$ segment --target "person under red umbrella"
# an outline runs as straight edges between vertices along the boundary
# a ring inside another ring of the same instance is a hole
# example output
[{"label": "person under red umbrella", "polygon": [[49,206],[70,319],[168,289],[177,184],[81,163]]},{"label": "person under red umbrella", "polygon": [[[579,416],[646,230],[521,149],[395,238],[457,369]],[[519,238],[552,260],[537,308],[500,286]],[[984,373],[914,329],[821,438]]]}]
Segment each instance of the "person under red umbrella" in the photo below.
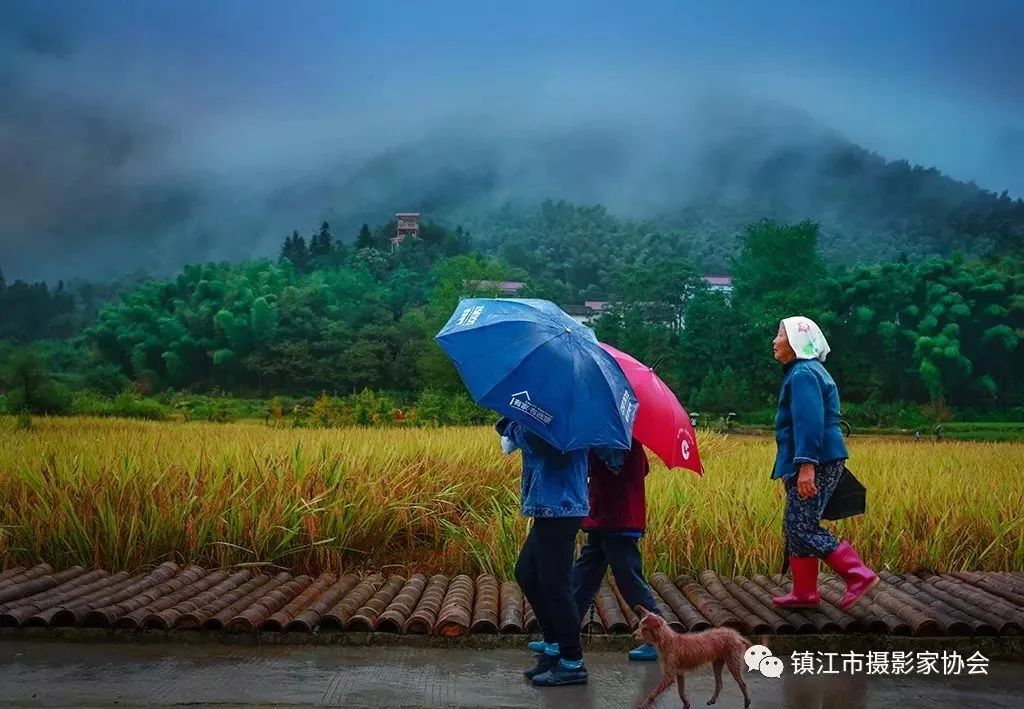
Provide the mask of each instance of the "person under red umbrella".
[{"label": "person under red umbrella", "polygon": [[[607,569],[611,568],[618,589],[630,607],[642,606],[652,613],[660,615],[652,590],[643,573],[643,563],[639,543],[646,530],[645,479],[649,471],[649,463],[643,444],[634,438],[631,451],[590,451],[588,485],[590,512],[581,525],[588,537],[573,567],[573,594],[581,619],[593,602]],[[659,658],[654,646],[646,643],[631,650],[627,656],[633,661],[653,661]]]},{"label": "person under red umbrella", "polygon": [[[650,448],[670,467],[684,467],[702,475],[703,470],[690,418],[676,397],[650,367],[602,342],[601,347],[611,354],[625,374],[637,397],[639,407],[634,425],[632,446],[629,451],[591,450],[589,457],[588,493],[590,513],[581,526],[587,533],[587,541],[573,567],[573,594],[581,617],[592,604],[606,571],[610,566],[618,588],[630,607],[642,606],[652,613],[660,615],[650,586],[644,577],[642,555],[638,545],[646,530],[645,480],[650,468],[644,445]],[[631,650],[627,656],[633,661],[654,661],[658,659],[657,649],[646,643]]]},{"label": "person under red umbrella", "polygon": [[[592,604],[609,565],[620,591],[630,607],[641,605],[654,613],[659,613],[651,589],[644,577],[639,542],[644,533],[646,524],[645,490],[644,481],[649,471],[648,459],[642,444],[634,438],[631,451],[603,449],[591,449],[587,456],[587,488],[589,512],[580,525],[587,534],[587,542],[572,567],[571,590],[577,612],[574,621],[576,629]],[[539,640],[528,643],[528,648],[539,656],[560,654],[559,644]],[[652,646],[644,645],[629,652],[630,660],[657,660],[657,652]]]}]

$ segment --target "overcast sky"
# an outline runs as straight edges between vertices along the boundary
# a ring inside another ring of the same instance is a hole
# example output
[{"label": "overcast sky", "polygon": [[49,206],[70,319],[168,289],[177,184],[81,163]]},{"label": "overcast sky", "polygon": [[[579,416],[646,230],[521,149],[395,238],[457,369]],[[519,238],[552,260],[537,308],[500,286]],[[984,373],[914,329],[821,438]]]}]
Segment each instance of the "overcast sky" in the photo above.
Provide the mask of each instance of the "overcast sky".
[{"label": "overcast sky", "polygon": [[[474,2],[312,1],[0,0],[0,268],[11,278],[101,277],[162,261],[177,262],[184,252],[210,258],[257,254],[270,246],[245,247],[246,235],[258,233],[269,194],[334,165],[351,163],[462,121],[488,118],[508,127],[585,124],[589,119],[651,117],[696,88],[772,100],[799,108],[833,130],[888,158],[921,163],[992,190],[1024,195],[1024,3],[1012,1],[843,2],[830,0],[773,2]],[[332,205],[322,204],[315,215],[280,215],[282,224],[304,219],[309,229]]]}]

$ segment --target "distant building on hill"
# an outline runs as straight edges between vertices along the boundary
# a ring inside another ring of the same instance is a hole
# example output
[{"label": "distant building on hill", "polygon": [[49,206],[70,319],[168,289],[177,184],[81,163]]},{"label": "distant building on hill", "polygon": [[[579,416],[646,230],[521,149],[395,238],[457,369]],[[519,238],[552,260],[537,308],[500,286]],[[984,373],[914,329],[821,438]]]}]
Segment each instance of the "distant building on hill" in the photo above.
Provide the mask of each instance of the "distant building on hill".
[{"label": "distant building on hill", "polygon": [[470,280],[466,284],[477,290],[486,291],[496,291],[503,297],[517,297],[522,289],[526,286],[525,282],[513,281]]},{"label": "distant building on hill", "polygon": [[725,293],[726,295],[731,294],[733,287],[731,276],[725,275],[707,275],[703,278],[709,286],[711,290]]},{"label": "distant building on hill", "polygon": [[564,312],[572,317],[579,322],[585,324],[593,320],[593,313],[583,305],[577,304],[567,304],[559,306]]},{"label": "distant building on hill", "polygon": [[571,316],[579,322],[585,324],[592,322],[598,318],[602,312],[612,305],[607,301],[600,301],[593,300],[586,301],[582,304],[568,304],[560,306],[562,310]]},{"label": "distant building on hill", "polygon": [[420,230],[420,213],[414,213],[400,212],[395,214],[396,226],[396,234],[390,239],[392,251],[396,249],[405,241],[406,237],[419,238]]},{"label": "distant building on hill", "polygon": [[[582,323],[592,323],[616,304],[612,301],[598,300],[588,300],[581,305],[573,304],[561,306],[563,310]],[[705,275],[703,279],[712,291],[721,292],[727,296],[731,294],[733,287],[731,275]],[[684,320],[681,316],[678,323],[673,323],[676,327],[683,328]],[[637,303],[642,306],[653,304],[647,303]]]}]

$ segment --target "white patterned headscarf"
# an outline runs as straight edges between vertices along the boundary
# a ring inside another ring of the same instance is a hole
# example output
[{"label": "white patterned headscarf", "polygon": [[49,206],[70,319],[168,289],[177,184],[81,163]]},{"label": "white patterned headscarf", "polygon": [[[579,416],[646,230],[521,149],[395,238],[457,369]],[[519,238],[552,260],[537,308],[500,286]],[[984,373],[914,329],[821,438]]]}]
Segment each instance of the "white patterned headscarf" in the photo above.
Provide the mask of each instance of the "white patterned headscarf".
[{"label": "white patterned headscarf", "polygon": [[827,356],[830,352],[830,348],[825,337],[820,328],[813,320],[802,316],[797,316],[784,319],[782,323],[791,346],[795,353],[797,358],[807,360],[816,359],[821,362],[825,361]]}]

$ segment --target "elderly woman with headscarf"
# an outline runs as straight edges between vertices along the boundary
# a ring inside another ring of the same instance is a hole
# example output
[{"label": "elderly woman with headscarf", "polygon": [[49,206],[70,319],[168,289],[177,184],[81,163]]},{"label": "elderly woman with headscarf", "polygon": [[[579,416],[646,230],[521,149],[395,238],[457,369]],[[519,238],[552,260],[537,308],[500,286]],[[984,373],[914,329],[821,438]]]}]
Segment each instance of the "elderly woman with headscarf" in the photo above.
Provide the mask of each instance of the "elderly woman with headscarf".
[{"label": "elderly woman with headscarf", "polygon": [[793,582],[791,593],[772,599],[776,605],[784,607],[816,607],[821,600],[817,585],[819,557],[845,580],[847,590],[840,600],[840,609],[849,608],[878,581],[878,576],[866,566],[848,542],[839,540],[821,525],[822,515],[844,471],[848,453],[840,427],[840,400],[837,385],[822,364],[831,350],[820,328],[809,318],[798,316],[782,320],[773,344],[775,358],[784,365],[784,374],[775,422],[778,449],[772,479],[783,479],[786,495],[784,524]]}]

